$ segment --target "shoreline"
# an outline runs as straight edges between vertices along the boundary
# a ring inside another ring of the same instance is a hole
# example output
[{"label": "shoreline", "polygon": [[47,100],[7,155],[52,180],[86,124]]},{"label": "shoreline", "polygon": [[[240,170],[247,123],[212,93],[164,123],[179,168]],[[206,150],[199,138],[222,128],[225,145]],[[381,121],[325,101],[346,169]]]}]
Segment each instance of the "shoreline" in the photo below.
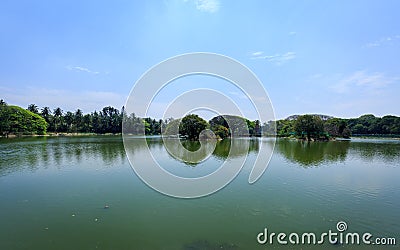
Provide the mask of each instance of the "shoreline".
[{"label": "shoreline", "polygon": [[[118,136],[118,135],[122,136],[122,133],[107,133],[103,134],[93,133],[78,133],[80,132],[74,133],[56,133],[52,132],[43,135],[35,134],[10,134],[7,136],[3,136],[5,135],[0,136],[1,139],[26,138],[33,137],[69,137],[90,136]],[[327,141],[321,140],[312,140],[309,142],[319,142],[340,141],[350,141],[353,139],[385,139],[400,140],[400,135],[392,135],[390,136],[378,135],[354,135],[349,138],[337,138],[326,140]],[[278,139],[280,138],[283,139],[293,139],[301,141],[308,141],[306,140],[290,137],[284,137],[274,136]],[[275,137],[270,135],[268,136],[262,136],[257,138],[264,138]],[[150,137],[154,135],[148,135]]]},{"label": "shoreline", "polygon": [[43,135],[35,134],[20,134],[22,135],[14,134],[10,134],[7,136],[0,136],[0,138],[4,138],[6,139],[11,138],[9,139],[15,138],[34,137],[65,137],[92,136],[113,136],[122,135],[122,133],[115,133],[117,134],[109,133],[102,134],[92,133],[48,133]]}]

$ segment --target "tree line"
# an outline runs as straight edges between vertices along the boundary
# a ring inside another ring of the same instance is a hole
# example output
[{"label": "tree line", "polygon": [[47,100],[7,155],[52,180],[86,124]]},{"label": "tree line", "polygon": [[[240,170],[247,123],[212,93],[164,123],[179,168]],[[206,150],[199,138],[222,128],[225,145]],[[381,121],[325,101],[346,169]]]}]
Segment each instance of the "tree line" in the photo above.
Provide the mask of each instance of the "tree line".
[{"label": "tree line", "polygon": [[[340,137],[348,138],[352,135],[400,135],[400,117],[389,115],[382,117],[376,117],[372,115],[363,115],[358,118],[345,119],[319,115],[313,115],[293,116],[286,119],[271,121],[261,124],[259,120],[251,121],[242,117],[229,115],[217,116],[207,121],[196,115],[192,114],[180,119],[169,118],[165,120],[159,119],[137,117],[134,113],[127,115],[123,106],[120,111],[110,105],[99,110],[84,115],[80,108],[73,112],[69,111],[64,111],[59,107],[52,109],[45,107],[40,108],[34,104],[29,104],[26,110],[17,106],[9,105],[0,99],[0,135],[17,134],[73,133],[89,133],[102,134],[111,133],[116,134],[122,132],[122,125],[124,121],[125,131],[133,134],[160,135],[163,131],[169,134],[181,135],[188,138],[198,140],[200,131],[210,129],[219,138],[224,138],[232,136],[259,136],[276,135],[282,137],[297,137],[309,140],[316,139],[326,139]],[[176,127],[178,131],[171,131],[171,127]],[[176,123],[179,126],[171,126]]]},{"label": "tree line", "polygon": [[307,115],[291,117],[273,122],[265,123],[263,126],[263,134],[271,134],[276,128],[276,135],[280,137],[288,137],[292,136],[310,139],[324,139],[340,137],[347,138],[351,136],[373,135],[382,136],[400,136],[400,117],[389,115],[381,117],[376,117],[371,114],[367,115],[363,115],[357,118],[353,118],[347,119],[330,117],[321,115]]},{"label": "tree line", "polygon": [[[210,139],[213,137],[217,139],[223,139],[232,136],[261,136],[261,128],[259,120],[251,121],[242,117],[230,115],[220,115],[213,118],[209,121],[207,121],[195,114],[189,114],[182,118],[176,119],[170,118],[164,121],[162,120],[157,121],[150,118],[141,119],[133,114],[130,116],[124,116],[124,132],[130,134],[162,134],[173,137],[183,137],[191,140]],[[200,133],[205,130],[211,131],[214,133]]]},{"label": "tree line", "polygon": [[[164,131],[171,134],[177,135],[181,135],[190,139],[198,139],[199,133],[205,129],[209,129],[213,131],[218,138],[224,138],[232,135],[251,136],[261,136],[261,127],[259,121],[251,121],[245,118],[234,116],[219,116],[215,117],[209,121],[204,120],[198,116],[193,114],[180,119],[176,119],[170,118],[165,120],[159,119],[157,120],[149,117],[145,118],[138,117],[134,113],[127,115],[123,106],[120,110],[110,106],[105,107],[99,111],[95,111],[87,114],[83,114],[82,110],[78,109],[74,112],[68,111],[64,111],[59,107],[52,109],[48,106],[40,108],[34,104],[29,104],[26,110],[20,107],[9,105],[2,100],[0,102],[0,135],[17,134],[35,134],[58,133],[89,133],[102,134],[111,133],[116,134],[122,132],[122,123],[126,124],[124,128],[127,133],[151,135],[159,135]],[[179,124],[177,133],[171,133],[170,128],[178,122]],[[232,128],[229,128],[227,121],[229,121]],[[243,125],[239,129],[239,124]]]}]

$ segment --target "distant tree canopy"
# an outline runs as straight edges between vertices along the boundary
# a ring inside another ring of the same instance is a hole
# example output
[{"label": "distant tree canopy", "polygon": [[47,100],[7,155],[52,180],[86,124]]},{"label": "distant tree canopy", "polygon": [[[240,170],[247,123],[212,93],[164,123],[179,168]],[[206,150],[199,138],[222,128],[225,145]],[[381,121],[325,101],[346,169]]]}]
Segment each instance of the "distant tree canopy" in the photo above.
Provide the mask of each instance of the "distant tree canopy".
[{"label": "distant tree canopy", "polygon": [[297,118],[294,124],[294,129],[296,133],[297,136],[301,137],[306,136],[309,141],[311,140],[311,137],[315,138],[319,138],[324,132],[324,128],[322,120],[318,116],[306,115],[302,115]]},{"label": "distant tree canopy", "polygon": [[[381,135],[385,136],[396,135],[400,135],[400,117],[390,115],[380,118],[373,115],[364,115],[357,118],[346,119],[323,116],[325,120],[321,119],[323,126],[323,135],[329,137],[339,137],[348,138],[352,135]],[[305,116],[291,116],[291,119],[286,119],[275,121],[276,134],[283,137],[292,136],[302,137],[300,136],[308,133],[306,130],[300,128],[299,118]],[[265,131],[274,126],[272,124],[266,125],[265,123],[262,130]],[[319,115],[306,115],[309,116],[320,117]],[[297,128],[295,126],[297,122]],[[305,121],[301,122],[304,124]],[[310,137],[313,138],[312,134]]]},{"label": "distant tree canopy", "polygon": [[[204,120],[197,115],[193,114],[190,114],[181,119],[170,120],[167,124],[165,129],[163,133],[166,135],[179,135],[184,136],[192,140],[197,140],[201,131],[205,129],[210,129],[214,133],[217,138],[222,139],[232,136],[261,136],[261,126],[259,121],[250,121],[242,117],[230,115],[220,115],[213,118],[208,122]],[[204,135],[206,138],[210,136],[209,134]],[[177,129],[179,126],[179,130]]]},{"label": "distant tree canopy", "polygon": [[229,136],[261,136],[261,126],[259,120],[251,121],[245,118],[237,116],[231,115],[220,115],[213,118],[209,121],[210,127],[211,130],[222,139]]},{"label": "distant tree canopy", "polygon": [[46,121],[40,116],[30,111],[24,109],[17,106],[7,105],[3,100],[0,105],[0,135],[8,136],[10,134],[37,134],[41,135],[46,133],[47,125]]},{"label": "distant tree canopy", "polygon": [[[52,110],[48,107],[40,108],[34,104],[29,104],[26,110],[16,106],[9,105],[0,99],[0,135],[15,134],[43,134],[47,132],[60,133],[92,133],[101,134],[122,132],[122,123],[125,122],[125,131],[133,134],[160,135],[162,131],[166,134],[175,135],[181,134],[191,139],[198,139],[199,134],[203,129],[208,128],[213,131],[216,136],[221,139],[232,136],[250,136],[275,135],[284,137],[293,136],[310,139],[339,137],[348,138],[352,135],[382,135],[387,136],[400,135],[400,117],[389,115],[380,118],[370,114],[363,115],[358,118],[345,119],[322,115],[295,115],[282,120],[270,121],[261,124],[259,120],[251,121],[242,117],[230,115],[220,115],[213,118],[208,122],[196,115],[189,115],[181,119],[157,120],[149,117],[145,118],[137,117],[134,113],[127,115],[123,106],[121,111],[111,106],[105,107],[99,111],[95,111],[89,114],[83,114],[82,110],[78,108],[75,112],[65,111],[58,107]],[[170,124],[176,123],[178,131],[170,131]]]},{"label": "distant tree canopy", "polygon": [[369,115],[364,115],[357,118],[348,119],[348,124],[353,134],[369,135],[373,134],[380,135],[378,134],[387,135],[400,135],[400,117],[388,115],[381,118],[373,116],[375,115],[367,114]]},{"label": "distant tree canopy", "polygon": [[325,120],[321,119],[321,116],[317,115],[310,115],[301,115],[291,116],[290,119],[278,120],[275,125],[276,127],[276,132],[277,136],[284,137],[293,136],[309,140],[326,140],[329,138],[333,138],[340,137],[349,138],[351,134],[347,124],[347,121],[343,119],[333,118],[328,118],[328,116],[323,116]]},{"label": "distant tree canopy", "polygon": [[325,121],[323,127],[324,125],[324,129],[327,134],[332,137],[337,137],[350,138],[351,134],[351,132],[347,122],[345,119],[336,118],[332,118]]},{"label": "distant tree canopy", "polygon": [[200,132],[204,130],[209,126],[207,122],[208,121],[206,121],[195,114],[191,114],[183,117],[179,126],[179,132],[182,136],[186,136],[188,139],[193,140],[198,140],[199,138]]}]

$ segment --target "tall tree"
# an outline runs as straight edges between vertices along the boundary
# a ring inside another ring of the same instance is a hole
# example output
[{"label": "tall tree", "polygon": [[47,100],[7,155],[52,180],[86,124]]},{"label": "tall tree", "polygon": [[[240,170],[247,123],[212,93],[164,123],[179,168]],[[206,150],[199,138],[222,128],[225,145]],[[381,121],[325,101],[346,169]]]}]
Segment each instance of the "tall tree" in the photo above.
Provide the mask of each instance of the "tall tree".
[{"label": "tall tree", "polygon": [[66,132],[72,132],[74,121],[74,115],[71,111],[67,111],[67,112],[64,116],[65,128]]},{"label": "tall tree", "polygon": [[192,114],[185,116],[182,120],[179,127],[179,131],[181,135],[186,136],[191,140],[198,140],[200,132],[207,128],[209,126],[208,125],[207,121],[206,121],[195,114]]},{"label": "tall tree", "polygon": [[310,141],[312,137],[314,138],[318,138],[320,134],[322,134],[324,131],[323,127],[323,123],[320,117],[311,115],[301,115],[303,116],[299,116],[295,122],[294,127],[295,130],[297,135],[300,136],[306,135],[308,141]]},{"label": "tall tree", "polygon": [[45,134],[46,132],[47,124],[45,120],[39,115],[29,111],[17,106],[0,105],[0,127],[1,133],[6,135],[7,137],[9,133],[18,134]]},{"label": "tall tree", "polygon": [[324,122],[324,131],[328,133],[329,136],[334,137],[340,137],[349,138],[351,134],[350,130],[348,127],[347,121],[344,119],[336,118],[332,118],[327,120]]},{"label": "tall tree", "polygon": [[51,124],[51,111],[49,107],[43,107],[41,111],[41,114],[40,115],[44,118],[47,123],[47,124]]},{"label": "tall tree", "polygon": [[102,129],[100,116],[99,115],[97,111],[94,111],[92,114],[92,132],[97,133],[101,133]]},{"label": "tall tree", "polygon": [[75,132],[81,132],[82,119],[83,115],[82,111],[79,109],[77,109],[74,115],[74,122]]},{"label": "tall tree", "polygon": [[31,111],[32,113],[39,114],[38,106],[34,104],[29,104],[27,110]]},{"label": "tall tree", "polygon": [[61,127],[62,119],[63,112],[59,106],[58,108],[54,109],[53,113],[54,115],[54,132],[58,132],[60,127]]},{"label": "tall tree", "polygon": [[10,111],[8,107],[7,103],[4,102],[2,98],[0,101],[0,135],[2,135],[4,134],[7,138],[10,131],[10,125],[11,127],[10,118]]}]

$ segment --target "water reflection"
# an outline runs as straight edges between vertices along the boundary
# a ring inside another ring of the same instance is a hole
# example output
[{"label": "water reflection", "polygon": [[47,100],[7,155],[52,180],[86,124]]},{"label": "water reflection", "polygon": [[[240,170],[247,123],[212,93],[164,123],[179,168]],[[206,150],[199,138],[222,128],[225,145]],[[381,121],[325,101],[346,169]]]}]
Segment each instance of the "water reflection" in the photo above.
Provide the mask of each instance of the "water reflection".
[{"label": "water reflection", "polygon": [[327,163],[342,162],[350,158],[364,161],[381,160],[388,163],[392,163],[392,166],[398,165],[400,161],[400,141],[393,140],[389,141],[383,140],[363,140],[341,141],[319,142],[307,142],[292,140],[282,139],[276,141],[275,152],[283,156],[288,160],[299,164],[304,167],[308,167],[319,166]]},{"label": "water reflection", "polygon": [[[242,139],[238,138],[236,139],[225,139],[221,141],[218,142],[217,146],[212,154],[216,157],[224,160],[228,157],[230,150],[232,150],[231,155],[232,158],[244,156],[252,152],[258,152],[260,147],[260,140],[257,138],[253,138],[249,139],[245,138]],[[246,142],[243,140],[247,140]]]},{"label": "water reflection", "polygon": [[[239,137],[235,139],[225,139],[221,141],[218,141],[212,154],[215,157],[224,160],[229,157],[236,158],[245,156],[251,152],[259,152],[260,142],[259,138],[254,138],[250,139],[246,138],[240,139]],[[187,149],[192,151],[200,149],[202,154],[204,159],[209,151],[208,147],[212,147],[215,145],[206,141],[203,142],[204,147],[200,148],[200,144],[199,142],[195,141],[187,141],[173,140],[168,143],[172,144],[171,149],[174,149],[176,154],[180,155],[180,158],[188,158],[188,155],[183,155],[187,152],[178,150],[182,147],[179,147],[180,142]],[[190,163],[190,165],[194,166],[198,164],[193,163]]]},{"label": "water reflection", "polygon": [[348,152],[355,157],[366,161],[370,161],[379,157],[384,161],[390,163],[394,163],[392,162],[399,163],[400,161],[400,140],[373,140],[369,143],[365,140],[358,140],[352,141],[351,147]]},{"label": "water reflection", "polygon": [[[121,136],[93,136],[91,137],[43,137],[11,139],[0,139],[0,175],[5,175],[12,172],[28,170],[35,171],[40,168],[47,168],[53,166],[61,168],[67,163],[73,163],[77,165],[83,161],[100,160],[103,165],[110,166],[118,160],[123,163],[127,160]],[[320,142],[304,142],[293,140],[280,139],[276,141],[275,154],[279,154],[288,160],[304,167],[311,167],[334,162],[342,162],[350,158],[365,161],[370,161],[377,159],[390,163],[394,166],[398,165],[400,161],[400,140],[363,140]],[[259,153],[261,143],[269,143],[261,138],[243,138],[230,140],[226,139],[218,142],[211,157],[222,160],[226,160],[230,151],[233,158],[242,157],[252,153]],[[133,145],[129,149],[139,154],[148,147],[161,155],[165,155],[166,151],[161,138],[147,138],[145,143],[136,143],[134,139],[130,140]],[[198,142],[185,141],[185,148],[198,149]],[[196,166],[196,163],[189,166]],[[180,143],[177,139],[176,143]]]},{"label": "water reflection", "polygon": [[276,144],[275,151],[284,156],[288,160],[293,162],[298,163],[304,167],[318,166],[324,163],[329,162],[341,162],[345,160],[347,156],[351,141],[343,141],[321,142],[307,142],[292,140],[279,140]]},{"label": "water reflection", "polygon": [[[260,138],[237,138],[235,139],[225,139],[221,141],[218,141],[212,154],[213,157],[223,160],[227,159],[229,156],[233,158],[243,157],[252,152],[257,153],[260,148]],[[176,154],[179,158],[190,159],[190,155],[184,150],[182,150],[181,144],[187,149],[191,151],[200,150],[200,155],[206,158],[209,151],[210,151],[208,147],[213,147],[213,144],[206,141],[203,142],[204,147],[200,149],[200,142],[196,141],[192,141],[175,139],[168,139],[169,147],[174,153],[174,155],[169,155],[174,159]],[[161,138],[148,138],[145,144],[142,140],[132,137],[125,140],[127,150],[133,155],[148,148],[154,152],[160,152],[160,147],[162,152],[169,152],[163,147],[163,142]],[[192,163],[198,159],[197,158],[190,162],[183,162],[187,165],[192,166],[196,166],[202,162]]]},{"label": "water reflection", "polygon": [[126,161],[125,153],[122,141],[120,137],[109,136],[105,137],[73,137],[65,138],[59,137],[51,138],[45,137],[27,138],[5,139],[0,140],[0,175],[5,175],[12,172],[27,170],[34,171],[40,168],[47,168],[51,166],[61,168],[67,163],[79,165],[83,161],[89,161],[95,159],[100,159],[106,165],[110,165],[117,160]]}]

